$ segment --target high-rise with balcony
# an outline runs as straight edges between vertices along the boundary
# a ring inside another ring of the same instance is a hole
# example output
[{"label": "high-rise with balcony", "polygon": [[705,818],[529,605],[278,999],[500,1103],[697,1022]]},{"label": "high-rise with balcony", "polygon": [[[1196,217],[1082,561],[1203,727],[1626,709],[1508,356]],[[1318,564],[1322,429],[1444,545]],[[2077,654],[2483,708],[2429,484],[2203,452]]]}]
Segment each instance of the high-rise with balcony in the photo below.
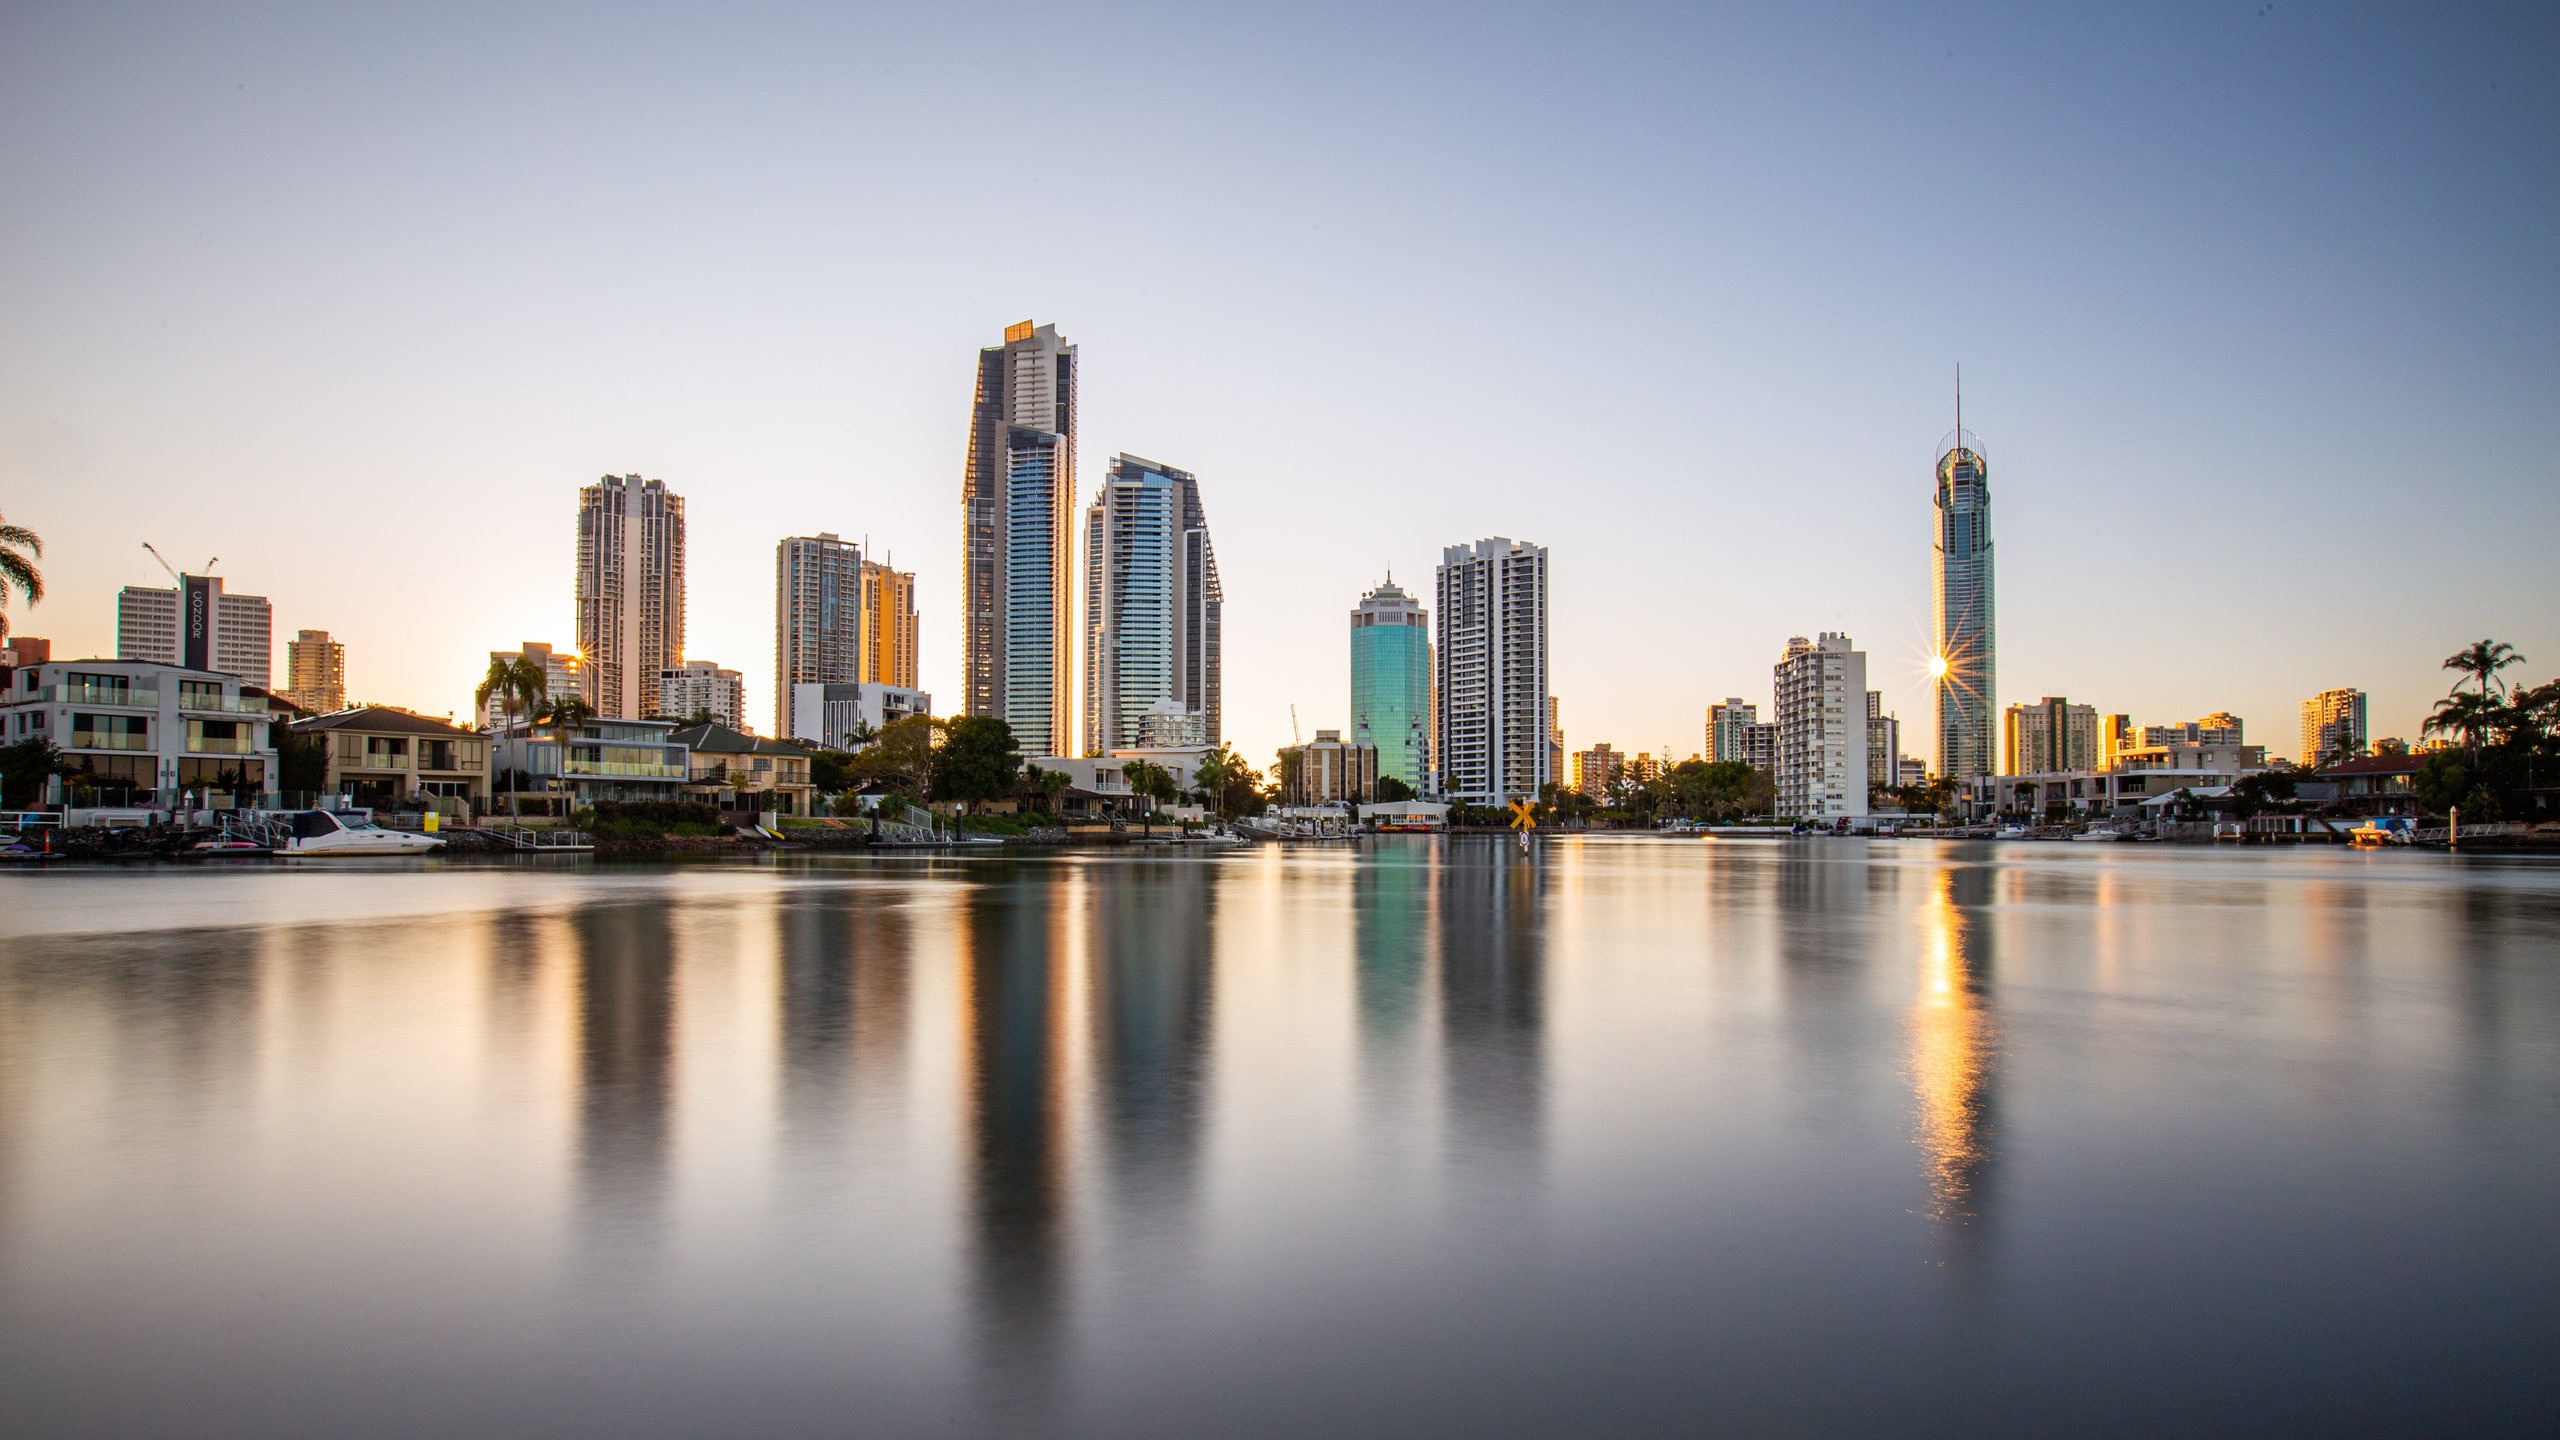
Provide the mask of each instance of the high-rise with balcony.
[{"label": "high-rise with balcony", "polygon": [[1706,730],[1706,756],[1713,763],[1749,761],[1746,745],[1747,732],[1758,723],[1756,706],[1737,697],[1729,697],[1722,702],[1710,705]]},{"label": "high-rise with balcony", "polygon": [[288,686],[281,694],[288,702],[315,715],[331,714],[345,708],[345,647],[320,630],[301,630],[288,645]]},{"label": "high-rise with balcony", "polygon": [[2100,719],[2093,705],[2072,705],[2065,697],[2046,697],[2033,704],[2013,704],[2004,711],[2004,774],[2017,775],[2086,771],[2095,773],[2109,759],[2103,743]]},{"label": "high-rise with balcony", "polygon": [[[784,539],[778,543],[776,557],[776,667],[775,732],[790,734],[792,687],[799,684],[850,685],[862,681],[865,643],[865,563],[859,547],[830,532]],[[720,722],[737,728],[739,719],[733,715]]]},{"label": "high-rise with balcony", "polygon": [[920,623],[917,609],[915,573],[895,570],[891,564],[867,559],[862,562],[863,629],[861,682],[914,691],[918,686]]},{"label": "high-rise with balcony", "polygon": [[581,490],[578,516],[575,624],[588,700],[602,718],[640,718],[655,712],[658,672],[683,666],[686,552],[684,501],[659,480],[632,476],[606,476]]},{"label": "high-rise with balcony", "polygon": [[1436,711],[1434,750],[1442,794],[1470,804],[1493,805],[1519,798],[1534,799],[1554,777],[1550,751],[1554,725],[1549,666],[1549,551],[1541,546],[1495,537],[1446,548],[1436,576],[1440,635],[1435,657]]},{"label": "high-rise with balcony", "polygon": [[1185,730],[1212,746],[1221,742],[1223,596],[1196,475],[1126,453],[1115,458],[1086,515],[1083,751],[1091,756],[1141,744],[1148,714],[1167,701],[1198,720]]},{"label": "high-rise with balcony", "polygon": [[125,586],[118,596],[116,657],[230,674],[263,689],[270,684],[272,653],[272,610],[267,597],[227,593],[221,576],[185,575],[174,589]]},{"label": "high-rise with balcony", "polygon": [[1993,699],[1996,692],[1996,646],[1994,558],[1987,464],[1976,440],[1962,428],[1959,391],[1956,431],[1943,446],[1937,463],[1932,575],[1936,654],[1934,659],[1938,773],[1959,782],[1991,773],[1996,762]]},{"label": "high-rise with balcony", "polygon": [[1820,820],[1868,814],[1868,757],[1866,659],[1846,634],[1825,632],[1816,641],[1793,636],[1774,671],[1778,745],[1775,785],[1778,816]]},{"label": "high-rise with balcony", "polygon": [[1383,584],[1365,593],[1350,615],[1350,667],[1353,743],[1376,747],[1379,776],[1394,778],[1420,795],[1432,770],[1430,749],[1432,664],[1427,609],[1393,582],[1391,573]]},{"label": "high-rise with balcony", "polygon": [[1027,321],[1008,327],[1003,344],[980,351],[964,474],[964,663],[961,714],[1006,719],[1023,754],[1055,754],[1071,740],[1070,624],[1074,509],[1076,494],[1076,350],[1050,326]]}]

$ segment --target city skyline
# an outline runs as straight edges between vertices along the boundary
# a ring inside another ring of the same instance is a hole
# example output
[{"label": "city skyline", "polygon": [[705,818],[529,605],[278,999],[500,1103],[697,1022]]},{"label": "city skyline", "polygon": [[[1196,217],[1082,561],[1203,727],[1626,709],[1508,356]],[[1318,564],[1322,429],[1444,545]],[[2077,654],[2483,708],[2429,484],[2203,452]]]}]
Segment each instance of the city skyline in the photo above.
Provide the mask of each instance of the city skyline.
[{"label": "city skyline", "polygon": [[[461,714],[488,651],[564,634],[559,518],[566,489],[608,472],[662,476],[692,507],[689,641],[773,694],[770,546],[851,515],[917,579],[922,687],[959,712],[963,594],[950,525],[960,358],[1031,315],[1081,344],[1092,463],[1127,445],[1217,478],[1230,648],[1307,663],[1235,667],[1224,729],[1257,765],[1288,740],[1288,709],[1350,721],[1341,606],[1387,568],[1420,575],[1446,536],[1528,532],[1555,548],[1555,677],[1570,745],[1692,733],[1721,696],[1771,704],[1762,675],[1783,636],[1826,628],[1858,634],[1911,753],[1929,756],[1927,498],[1916,483],[1961,358],[1972,425],[2000,457],[2000,707],[2060,694],[2151,724],[2228,708],[2285,746],[2305,695],[2363,688],[2373,735],[2415,736],[2448,648],[2494,632],[2543,665],[2560,651],[2532,542],[2558,524],[2560,285],[2541,255],[2556,218],[2549,22],[2507,15],[2456,24],[2286,10],[2270,15],[1882,17],[1846,36],[1811,16],[1618,15],[1561,52],[1526,17],[1496,16],[1457,39],[1411,15],[1381,15],[1361,48],[1285,18],[1034,17],[1012,32],[1088,75],[1149,55],[1200,123],[1180,131],[1107,113],[1058,158],[1053,211],[1035,230],[910,223],[964,209],[997,119],[961,105],[984,50],[956,18],[912,17],[883,69],[848,21],[783,15],[751,42],[543,17],[494,40],[471,16],[327,27],[178,15],[155,28],[69,11],[10,20],[0,164],[22,201],[0,224],[0,283],[16,319],[0,362],[0,508],[46,536],[52,597],[11,620],[69,653],[112,654],[115,590],[164,584],[145,539],[272,598],[278,635],[322,627],[348,647],[349,695]],[[2253,563],[2234,545],[2280,537],[2323,554],[2403,508],[2416,455],[2445,524],[2396,524],[2375,583],[2307,587],[2282,549]],[[437,558],[397,584],[353,584],[382,565],[330,517],[347,506],[403,515]],[[598,55],[679,97],[643,115],[589,113],[556,84]],[[1713,470],[1674,482],[1653,439],[1665,417],[1718,437]],[[394,97],[448,88],[439,53],[472,80],[462,113],[425,117]],[[1483,430],[1488,376],[1533,403],[1503,404],[1500,444],[1451,447]],[[2155,534],[2127,520],[2178,499],[2209,534]],[[663,216],[631,244],[597,245],[594,215]],[[1183,225],[1123,225],[1129,196],[1164,202]],[[1914,226],[1960,181],[1966,226]]]}]

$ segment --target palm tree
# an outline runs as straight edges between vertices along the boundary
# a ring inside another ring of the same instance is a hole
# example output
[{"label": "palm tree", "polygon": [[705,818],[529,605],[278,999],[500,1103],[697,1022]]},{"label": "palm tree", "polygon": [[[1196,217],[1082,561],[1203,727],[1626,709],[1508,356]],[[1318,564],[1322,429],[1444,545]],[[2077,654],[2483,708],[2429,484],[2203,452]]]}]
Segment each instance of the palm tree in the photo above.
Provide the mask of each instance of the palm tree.
[{"label": "palm tree", "polygon": [[2422,734],[2460,735],[2475,769],[2482,738],[2502,720],[2506,708],[2499,700],[2484,692],[2468,694],[2457,693],[2437,703],[2434,712],[2425,723]]},{"label": "palm tree", "polygon": [[33,606],[44,598],[43,579],[33,560],[42,556],[42,540],[36,533],[24,527],[5,523],[5,517],[0,517],[0,642],[8,637],[7,592],[13,585],[23,594],[28,605]]},{"label": "palm tree", "polygon": [[571,694],[554,701],[538,717],[560,730],[580,730],[596,717],[596,711],[582,696]]},{"label": "palm tree", "polygon": [[[2442,668],[2461,672],[2468,679],[2477,680],[2481,696],[2487,696],[2494,686],[2503,693],[2504,686],[2495,679],[2498,671],[2524,662],[2525,658],[2509,643],[2483,639],[2445,659]],[[2457,691],[2462,682],[2457,680]]]},{"label": "palm tree", "polygon": [[[546,667],[520,654],[512,657],[493,656],[486,674],[475,692],[475,707],[484,709],[493,696],[499,700],[503,724],[501,736],[512,734],[512,718],[519,708],[530,714],[541,702],[547,687]],[[519,814],[518,785],[509,787],[510,816]]]}]

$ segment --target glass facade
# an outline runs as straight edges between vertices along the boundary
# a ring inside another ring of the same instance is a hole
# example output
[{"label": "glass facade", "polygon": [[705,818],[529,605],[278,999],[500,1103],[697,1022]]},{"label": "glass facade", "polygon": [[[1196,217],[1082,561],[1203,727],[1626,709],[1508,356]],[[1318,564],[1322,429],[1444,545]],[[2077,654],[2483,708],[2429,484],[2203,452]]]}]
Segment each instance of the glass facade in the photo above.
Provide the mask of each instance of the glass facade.
[{"label": "glass facade", "polygon": [[1351,615],[1351,695],[1353,744],[1375,746],[1379,776],[1392,776],[1421,794],[1430,771],[1431,661],[1427,611],[1390,579],[1365,595]]},{"label": "glass facade", "polygon": [[1992,773],[1996,762],[1996,639],[1992,526],[1985,460],[1960,427],[1936,465],[1936,531],[1933,546],[1933,602],[1938,670],[1935,683],[1938,774],[1960,781]]}]

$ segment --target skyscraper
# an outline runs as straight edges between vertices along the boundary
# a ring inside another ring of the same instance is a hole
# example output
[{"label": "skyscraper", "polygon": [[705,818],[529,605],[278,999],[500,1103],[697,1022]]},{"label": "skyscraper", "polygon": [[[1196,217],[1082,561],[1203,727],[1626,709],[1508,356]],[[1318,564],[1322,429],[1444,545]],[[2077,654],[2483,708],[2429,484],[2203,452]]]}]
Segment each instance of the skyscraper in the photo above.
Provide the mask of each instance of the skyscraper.
[{"label": "skyscraper", "polygon": [[1758,723],[1755,705],[1736,697],[1728,697],[1725,701],[1709,706],[1706,756],[1714,764],[1750,760],[1746,746],[1747,731]]},{"label": "skyscraper", "polygon": [[2063,697],[2046,697],[2034,704],[2013,704],[2004,711],[2004,773],[2014,775],[2099,770],[2105,758],[2100,719],[2092,705],[2073,705]]},{"label": "skyscraper", "polygon": [[1823,632],[1817,642],[1793,636],[1774,671],[1779,752],[1776,775],[1776,812],[1780,817],[1824,819],[1868,814],[1868,751],[1865,656],[1844,633]]},{"label": "skyscraper", "polygon": [[1996,692],[1996,641],[1992,526],[1985,459],[1961,425],[1960,387],[1956,429],[1937,459],[1932,577],[1936,641],[1934,670],[1939,774],[1959,782],[1992,772],[1995,763],[1993,698]]},{"label": "skyscraper", "polygon": [[[785,538],[777,544],[777,586],[775,731],[790,734],[792,687],[799,684],[856,684],[864,679],[866,567],[859,547],[827,531],[814,536]],[[721,722],[737,728],[737,716]],[[690,716],[691,710],[667,713]]]},{"label": "skyscraper", "polygon": [[1468,803],[1493,806],[1515,798],[1536,798],[1542,786],[1552,780],[1548,582],[1549,553],[1545,547],[1494,536],[1469,545],[1447,547],[1437,574],[1440,637],[1436,658],[1436,732],[1433,749],[1445,795]]},{"label": "skyscraper", "polygon": [[1159,702],[1172,701],[1200,719],[1196,730],[1210,746],[1220,742],[1222,593],[1196,475],[1125,453],[1115,458],[1087,513],[1084,753],[1097,755],[1141,743],[1142,721]]},{"label": "skyscraper", "polygon": [[642,718],[654,712],[658,671],[682,665],[685,636],[685,503],[659,480],[632,475],[604,477],[580,491],[577,540],[576,630],[588,700],[602,718]]},{"label": "skyscraper", "polygon": [[330,714],[345,708],[345,646],[333,640],[327,631],[300,630],[296,639],[288,643],[287,688],[281,693],[288,702],[314,714]]},{"label": "skyscraper", "polygon": [[964,669],[961,714],[1007,719],[1024,754],[1054,754],[1070,740],[1070,625],[1073,511],[1076,495],[1076,351],[1049,326],[1025,321],[1007,328],[1004,344],[980,351],[964,480]]},{"label": "skyscraper", "polygon": [[1419,794],[1424,791],[1432,768],[1430,750],[1431,654],[1428,626],[1429,612],[1392,581],[1391,573],[1384,583],[1366,593],[1350,616],[1351,705],[1354,743],[1376,746],[1380,776],[1395,778]]},{"label": "skyscraper", "polygon": [[865,559],[862,563],[863,647],[860,681],[909,690],[918,688],[920,622],[916,605],[916,578],[913,572],[896,571],[890,564]]},{"label": "skyscraper", "polygon": [[272,610],[267,597],[227,593],[221,576],[186,575],[174,589],[125,586],[118,596],[117,657],[231,674],[261,688],[269,685],[272,659]]}]

